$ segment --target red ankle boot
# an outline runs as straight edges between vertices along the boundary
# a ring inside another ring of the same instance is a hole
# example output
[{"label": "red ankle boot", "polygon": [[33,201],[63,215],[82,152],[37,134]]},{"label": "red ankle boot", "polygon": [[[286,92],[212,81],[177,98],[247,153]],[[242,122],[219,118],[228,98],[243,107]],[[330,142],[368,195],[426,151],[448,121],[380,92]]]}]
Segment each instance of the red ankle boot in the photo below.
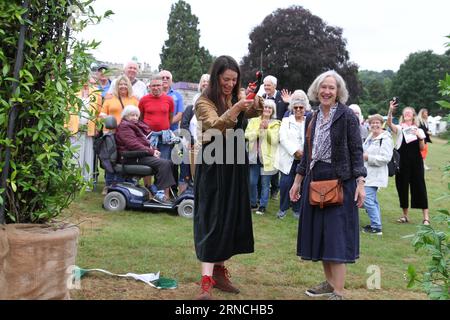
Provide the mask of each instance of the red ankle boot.
[{"label": "red ankle boot", "polygon": [[216,265],[215,264],[212,278],[213,278],[215,282],[214,287],[226,292],[236,293],[236,294],[240,292],[240,290],[234,286],[233,285],[230,280],[230,275],[226,267],[220,265]]},{"label": "red ankle boot", "polygon": [[212,289],[215,284],[215,282],[211,276],[204,275],[202,277],[200,285],[201,285],[201,290],[199,295],[197,295],[196,300],[212,300],[212,292],[211,294]]}]

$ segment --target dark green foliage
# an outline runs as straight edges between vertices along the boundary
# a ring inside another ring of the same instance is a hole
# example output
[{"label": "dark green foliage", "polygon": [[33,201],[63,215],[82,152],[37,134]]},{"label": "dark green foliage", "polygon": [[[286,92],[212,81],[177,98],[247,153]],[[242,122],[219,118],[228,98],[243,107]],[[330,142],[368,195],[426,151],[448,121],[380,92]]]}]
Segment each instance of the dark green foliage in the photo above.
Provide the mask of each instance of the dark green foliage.
[{"label": "dark green foliage", "polygon": [[[0,170],[4,170],[6,149],[10,146],[11,156],[5,189],[1,190],[0,205],[5,205],[6,222],[45,222],[56,216],[68,206],[78,192],[86,186],[73,156],[74,152],[71,148],[69,132],[65,127],[71,113],[75,112],[75,107],[79,102],[76,94],[88,77],[88,69],[92,59],[86,52],[99,44],[95,42],[87,43],[74,39],[74,27],[78,31],[88,24],[100,21],[101,17],[95,16],[89,4],[93,1],[37,0],[30,0],[28,12],[21,7],[23,1],[17,0],[0,2],[0,80]],[[25,43],[23,54],[23,65],[17,79],[14,78],[14,69],[17,58],[20,24],[26,24]],[[7,139],[7,129],[11,110],[18,109],[18,115],[15,122],[13,139]],[[74,7],[69,4],[77,6],[83,13],[76,21],[71,19]],[[13,90],[13,83],[18,83],[17,89]],[[25,12],[27,19],[23,19]],[[105,16],[112,13],[108,11]]]},{"label": "dark green foliage", "polygon": [[391,90],[392,80],[396,74],[390,70],[385,70],[381,72],[363,70],[358,72],[358,78],[362,85],[362,93],[359,98],[359,104],[365,117],[372,114],[377,113],[384,115],[386,115],[389,107],[389,101],[392,97]]},{"label": "dark green foliage", "polygon": [[200,47],[200,32],[197,28],[199,22],[197,17],[191,13],[191,8],[189,4],[181,0],[171,6],[171,11],[167,25],[169,37],[165,42],[160,55],[161,61],[159,68],[169,70],[172,74],[175,81],[181,81],[198,82],[202,74],[207,72],[213,60],[213,58],[207,49]]},{"label": "dark green foliage", "polygon": [[355,101],[360,91],[360,85],[357,79],[357,65],[349,61],[349,56],[346,46],[346,41],[342,36],[342,28],[329,26],[320,18],[312,14],[301,6],[292,6],[286,9],[279,9],[266,17],[261,24],[254,29],[250,35],[249,54],[243,58],[242,65],[244,84],[253,80],[255,71],[259,69],[262,61],[262,67],[265,74],[271,74],[277,77],[279,83],[278,88],[287,88],[291,90],[300,89],[307,91],[313,80],[322,72],[333,69],[340,73],[344,78],[349,88],[350,96],[350,103]]},{"label": "dark green foliage", "polygon": [[439,55],[430,51],[411,53],[402,65],[401,65],[397,74],[392,83],[392,94],[400,97],[401,106],[413,106],[417,111],[421,108],[428,108],[430,115],[444,114],[443,109],[436,103],[440,98],[438,84],[439,80],[445,78],[446,73],[450,73],[450,60],[448,55]]}]

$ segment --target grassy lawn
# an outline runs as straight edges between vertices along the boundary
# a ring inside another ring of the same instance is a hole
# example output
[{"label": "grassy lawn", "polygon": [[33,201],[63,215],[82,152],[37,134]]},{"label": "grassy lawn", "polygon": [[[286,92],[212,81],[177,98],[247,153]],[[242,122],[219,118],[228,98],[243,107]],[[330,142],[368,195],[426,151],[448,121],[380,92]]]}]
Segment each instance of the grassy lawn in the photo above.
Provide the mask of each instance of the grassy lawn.
[{"label": "grassy lawn", "polygon": [[[139,281],[112,277],[97,273],[82,277],[81,290],[71,290],[72,299],[192,299],[197,292],[200,275],[200,265],[194,252],[192,220],[179,217],[174,213],[128,211],[114,214],[104,211],[101,206],[103,198],[100,193],[103,186],[100,182],[96,190],[78,198],[65,213],[66,218],[80,226],[81,230],[78,252],[77,265],[83,268],[102,268],[115,273],[152,273],[160,271],[161,276],[176,279],[180,286],[174,290],[157,290]],[[255,250],[253,254],[235,256],[228,263],[233,282],[241,289],[241,294],[235,295],[214,291],[214,297],[221,299],[310,299],[302,293],[309,287],[323,281],[322,264],[302,261],[296,256],[297,222],[290,212],[284,220],[275,219],[279,203],[272,200],[264,216],[253,216]],[[423,268],[428,258],[420,253],[416,254],[411,244],[411,238],[403,238],[414,233],[422,220],[421,210],[410,210],[410,224],[399,224],[394,221],[401,215],[394,179],[390,178],[389,187],[378,194],[382,210],[383,236],[361,234],[360,245],[360,258],[356,264],[349,265],[346,286],[346,298],[351,299],[428,299],[419,289],[406,289],[405,275],[408,264],[413,264],[419,269]],[[434,200],[447,190],[447,182],[443,181],[441,168],[449,161],[450,147],[444,140],[434,138],[430,148],[427,163],[432,169],[426,172],[426,178],[431,218],[436,209],[449,206],[445,203]],[[381,271],[381,290],[367,290],[366,282],[370,275],[367,270],[370,265],[377,265]],[[364,210],[360,210],[360,226],[368,224],[369,220]]]}]

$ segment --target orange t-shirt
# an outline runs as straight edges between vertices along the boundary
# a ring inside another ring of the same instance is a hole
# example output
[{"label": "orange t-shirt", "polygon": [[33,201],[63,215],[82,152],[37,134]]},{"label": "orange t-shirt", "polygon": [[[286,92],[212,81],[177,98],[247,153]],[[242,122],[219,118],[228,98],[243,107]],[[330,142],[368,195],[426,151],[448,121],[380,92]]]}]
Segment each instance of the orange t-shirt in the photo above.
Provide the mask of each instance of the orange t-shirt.
[{"label": "orange t-shirt", "polygon": [[[103,113],[107,115],[110,115],[115,117],[117,122],[117,125],[119,125],[121,121],[121,114],[123,110],[123,108],[118,97],[114,96],[114,97],[105,100],[102,109],[101,113]],[[127,97],[122,99],[123,106],[131,105],[138,106],[139,102],[137,98],[133,96],[131,98]]]}]

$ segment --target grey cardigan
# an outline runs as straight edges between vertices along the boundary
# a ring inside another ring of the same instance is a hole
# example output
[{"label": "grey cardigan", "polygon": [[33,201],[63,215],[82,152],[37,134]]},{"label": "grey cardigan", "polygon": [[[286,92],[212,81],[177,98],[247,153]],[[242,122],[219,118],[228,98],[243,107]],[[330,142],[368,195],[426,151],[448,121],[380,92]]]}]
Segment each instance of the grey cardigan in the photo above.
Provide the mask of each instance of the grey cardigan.
[{"label": "grey cardigan", "polygon": [[[339,103],[332,120],[332,124],[330,129],[331,145],[331,155],[332,165],[338,178],[345,181],[351,178],[356,178],[360,176],[366,177],[367,171],[364,166],[362,142],[360,135],[359,121],[351,109],[344,105]],[[296,172],[303,176],[307,175],[310,162],[308,141],[306,139],[306,132],[313,115],[311,112],[306,118],[305,127],[305,137],[304,152],[300,163],[297,167]],[[314,144],[315,122],[311,129],[311,145]]]}]

